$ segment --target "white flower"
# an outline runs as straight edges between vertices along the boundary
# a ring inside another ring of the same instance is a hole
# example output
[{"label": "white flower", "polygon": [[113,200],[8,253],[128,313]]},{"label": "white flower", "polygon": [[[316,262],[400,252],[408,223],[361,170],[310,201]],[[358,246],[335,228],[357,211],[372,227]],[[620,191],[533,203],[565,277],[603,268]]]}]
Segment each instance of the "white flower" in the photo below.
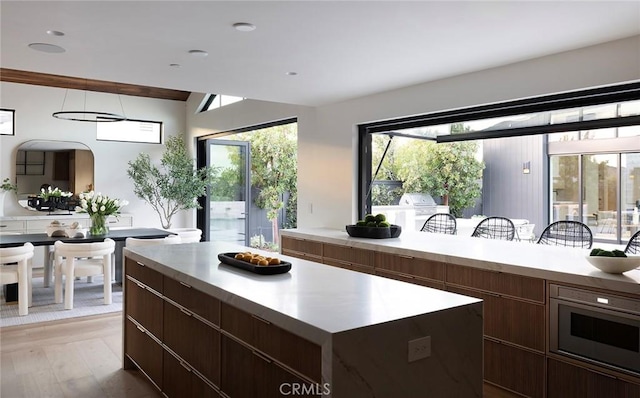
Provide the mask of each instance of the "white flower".
[{"label": "white flower", "polygon": [[98,211],[98,209],[96,205],[97,204],[92,204],[91,210],[93,211],[91,212],[95,212],[94,213]]},{"label": "white flower", "polygon": [[113,201],[113,205],[117,207],[119,206],[119,202],[117,199]]},{"label": "white flower", "polygon": [[125,206],[129,204],[130,203],[126,200],[122,200],[121,202],[121,206]]},{"label": "white flower", "polygon": [[100,207],[100,211],[103,212],[107,209],[106,208],[104,205]]}]

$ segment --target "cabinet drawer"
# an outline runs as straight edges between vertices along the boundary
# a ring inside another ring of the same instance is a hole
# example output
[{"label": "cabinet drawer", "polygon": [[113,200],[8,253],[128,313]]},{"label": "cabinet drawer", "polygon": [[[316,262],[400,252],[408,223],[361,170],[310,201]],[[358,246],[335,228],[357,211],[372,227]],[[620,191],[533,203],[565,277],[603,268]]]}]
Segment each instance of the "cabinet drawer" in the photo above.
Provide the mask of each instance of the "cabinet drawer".
[{"label": "cabinet drawer", "polygon": [[416,284],[424,286],[441,290],[445,290],[445,286],[443,281],[429,280],[427,279],[417,278],[411,275],[403,274],[395,272],[388,271],[383,269],[376,269],[375,272],[376,275],[405,282]]},{"label": "cabinet drawer", "polygon": [[[280,398],[287,395],[308,397],[320,395],[308,395],[316,391],[316,385],[305,381],[284,369],[259,353],[226,336],[223,336],[221,346],[223,366],[221,380],[221,389],[223,393],[232,398],[258,397],[263,398]],[[305,389],[301,392],[302,384],[305,384]],[[296,394],[293,393],[293,388],[297,388]],[[247,378],[240,376],[247,374]]]},{"label": "cabinet drawer", "polygon": [[545,303],[545,285],[544,280],[510,274],[489,271],[451,264],[447,264],[446,273],[446,284],[453,284],[464,287],[469,287],[486,291],[492,293],[526,299],[542,303]]},{"label": "cabinet drawer", "polygon": [[142,330],[129,319],[127,318],[125,322],[125,328],[124,351],[127,356],[134,361],[137,365],[158,388],[162,390],[163,360],[163,349],[161,345]]},{"label": "cabinet drawer", "polygon": [[163,394],[170,398],[192,397],[205,398],[219,398],[220,396],[216,389],[198,376],[189,365],[182,362],[165,349],[163,360]]},{"label": "cabinet drawer", "polygon": [[216,325],[219,325],[219,300],[204,293],[188,285],[164,276],[163,292],[164,296],[184,307],[190,311],[198,315]]},{"label": "cabinet drawer", "polygon": [[315,381],[320,382],[321,378],[321,347],[305,339],[280,328],[265,320],[226,304],[221,303],[221,328],[243,341]]},{"label": "cabinet drawer", "polygon": [[355,271],[370,274],[374,274],[374,266],[368,266],[340,261],[325,258],[322,263],[329,265],[341,268]]},{"label": "cabinet drawer", "polygon": [[368,267],[373,267],[373,252],[369,250],[355,248],[347,246],[328,244],[323,244],[323,255],[324,261],[335,260],[348,264],[358,265]]},{"label": "cabinet drawer", "polygon": [[153,335],[161,341],[163,337],[163,316],[162,318],[164,300],[156,293],[150,290],[143,284],[127,277],[125,283],[125,313],[134,319]]},{"label": "cabinet drawer", "polygon": [[159,293],[163,294],[163,275],[149,268],[143,264],[126,257],[125,268],[125,273],[146,285]]},{"label": "cabinet drawer", "polygon": [[640,398],[640,385],[632,383],[622,380],[554,359],[548,358],[548,398],[560,398],[573,397],[588,398],[611,397]]},{"label": "cabinet drawer", "polygon": [[219,385],[219,355],[220,333],[216,329],[194,317],[189,311],[179,308],[165,300],[164,305],[164,324],[163,343],[171,350],[215,385]]},{"label": "cabinet drawer", "polygon": [[[0,221],[0,232],[17,232],[22,233],[26,232],[25,221],[11,220]],[[40,233],[45,231],[44,228]]]},{"label": "cabinet drawer", "polygon": [[443,281],[445,273],[444,268],[444,263],[435,261],[415,258],[410,256],[405,256],[385,253],[375,252],[375,267],[385,270],[427,279]]},{"label": "cabinet drawer", "polygon": [[322,242],[311,241],[303,239],[289,237],[287,236],[282,236],[281,243],[282,253],[289,252],[304,254],[310,257],[321,258],[322,256]]},{"label": "cabinet drawer", "polygon": [[447,290],[455,293],[478,298],[484,300],[483,306],[483,317],[484,335],[533,349],[545,353],[545,306],[537,304],[484,293],[455,287],[447,286]]},{"label": "cabinet drawer", "polygon": [[545,363],[545,359],[544,355],[485,339],[484,342],[484,376],[485,380],[521,394],[528,397],[533,397],[535,398],[544,396]]}]

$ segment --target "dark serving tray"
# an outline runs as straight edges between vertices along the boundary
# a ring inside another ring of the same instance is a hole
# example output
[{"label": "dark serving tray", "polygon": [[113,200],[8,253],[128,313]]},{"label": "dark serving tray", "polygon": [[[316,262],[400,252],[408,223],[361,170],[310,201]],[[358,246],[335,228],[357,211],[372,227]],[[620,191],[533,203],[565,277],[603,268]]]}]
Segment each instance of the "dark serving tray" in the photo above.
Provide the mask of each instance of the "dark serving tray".
[{"label": "dark serving tray", "polygon": [[292,264],[289,262],[283,261],[278,265],[258,266],[245,261],[236,259],[234,258],[237,252],[230,253],[222,253],[218,254],[218,259],[223,263],[234,267],[243,269],[261,275],[269,275],[287,273],[291,268]]}]

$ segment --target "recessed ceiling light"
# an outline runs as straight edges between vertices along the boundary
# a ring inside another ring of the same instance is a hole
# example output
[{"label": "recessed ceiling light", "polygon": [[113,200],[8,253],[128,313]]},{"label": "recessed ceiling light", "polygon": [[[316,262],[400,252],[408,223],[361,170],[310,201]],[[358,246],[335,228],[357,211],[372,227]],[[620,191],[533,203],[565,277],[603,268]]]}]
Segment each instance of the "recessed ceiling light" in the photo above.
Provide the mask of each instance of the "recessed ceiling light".
[{"label": "recessed ceiling light", "polygon": [[46,32],[48,35],[55,36],[64,36],[65,34],[64,32],[53,30],[49,30]]},{"label": "recessed ceiling light", "polygon": [[45,43],[32,43],[27,46],[31,48],[32,49],[48,53],[63,53],[67,50],[59,46]]},{"label": "recessed ceiling light", "polygon": [[203,50],[190,50],[188,53],[193,56],[196,57],[201,57],[203,58],[208,56],[208,52],[207,52]]},{"label": "recessed ceiling light", "polygon": [[180,68],[181,66],[181,65],[176,63],[172,63],[168,65],[171,67],[176,68]]},{"label": "recessed ceiling light", "polygon": [[286,75],[291,76],[297,76],[298,74],[299,73],[292,71],[288,71],[290,72],[286,72]]},{"label": "recessed ceiling light", "polygon": [[232,25],[236,30],[244,32],[248,32],[252,31],[256,29],[256,26],[250,23],[244,22],[237,22],[239,23],[235,23]]}]

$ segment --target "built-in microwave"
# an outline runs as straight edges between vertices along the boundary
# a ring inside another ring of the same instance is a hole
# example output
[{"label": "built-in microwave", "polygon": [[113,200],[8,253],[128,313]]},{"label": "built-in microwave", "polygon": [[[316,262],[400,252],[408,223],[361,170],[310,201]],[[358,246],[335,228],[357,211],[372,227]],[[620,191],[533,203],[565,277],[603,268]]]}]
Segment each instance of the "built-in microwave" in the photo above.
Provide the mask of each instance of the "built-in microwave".
[{"label": "built-in microwave", "polygon": [[550,289],[550,351],[556,353],[573,357],[640,376],[640,300],[551,284]]}]

